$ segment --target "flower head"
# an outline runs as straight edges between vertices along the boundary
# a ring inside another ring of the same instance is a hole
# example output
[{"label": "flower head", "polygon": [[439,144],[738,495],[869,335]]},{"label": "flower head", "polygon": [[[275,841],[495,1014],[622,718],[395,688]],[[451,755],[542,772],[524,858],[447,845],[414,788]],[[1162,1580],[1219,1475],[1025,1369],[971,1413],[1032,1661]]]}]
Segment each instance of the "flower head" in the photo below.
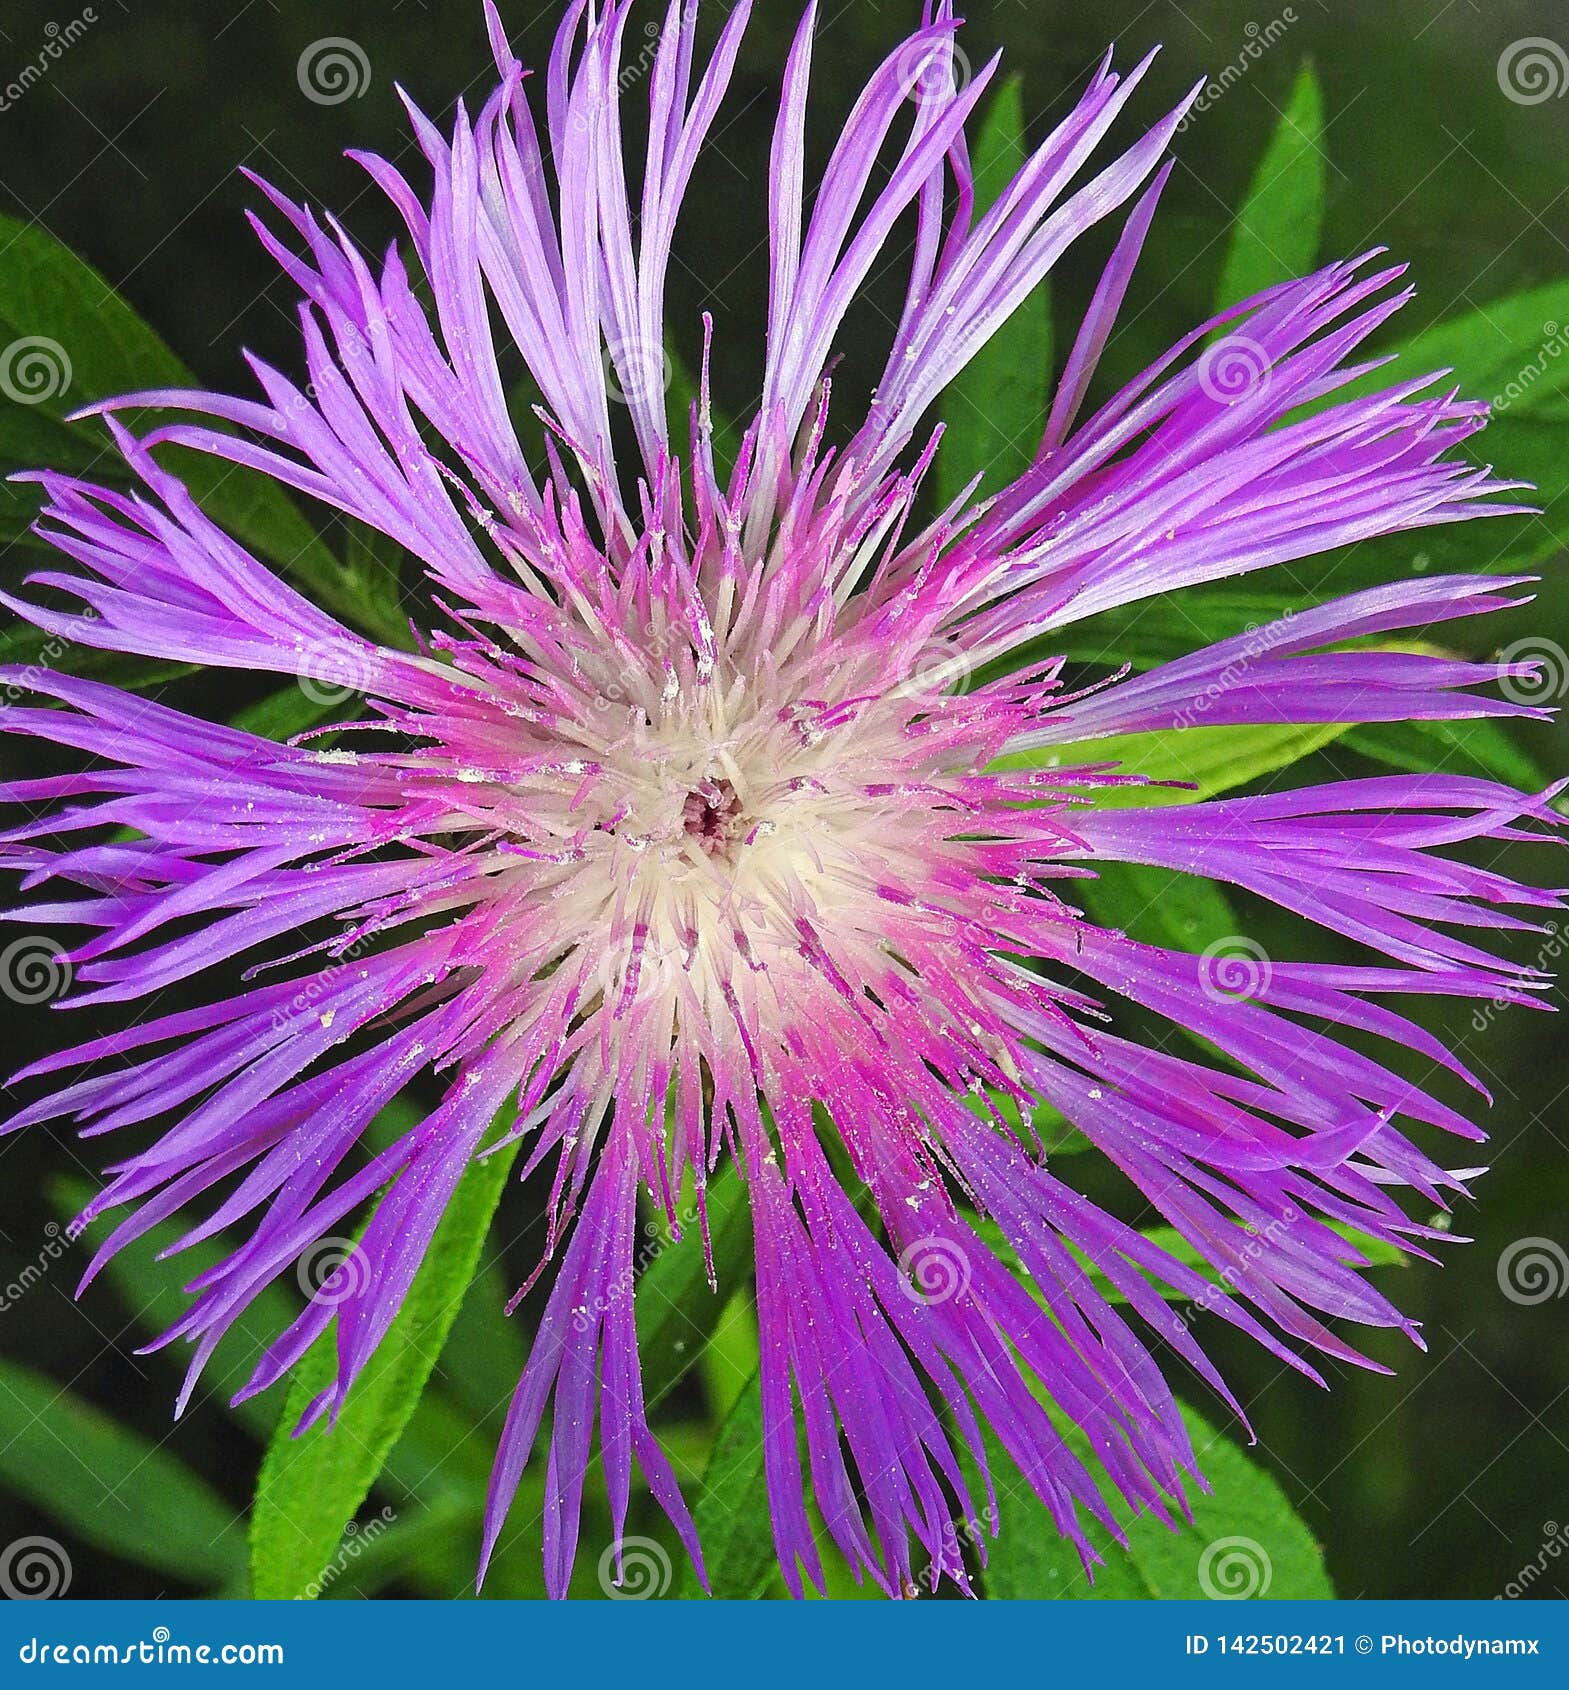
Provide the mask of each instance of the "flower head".
[{"label": "flower head", "polygon": [[[1371,255],[1271,289],[1206,324],[1093,410],[1093,381],[1170,167],[1161,163],[1187,102],[1107,162],[1091,165],[1142,78],[1104,65],[991,206],[977,212],[964,132],[996,65],[965,77],[947,0],[875,71],[810,195],[802,155],[814,15],[808,10],[786,64],[770,174],[768,335],[760,398],[731,467],[718,462],[707,368],[682,429],[667,417],[664,293],[673,235],[748,19],[743,0],[700,65],[692,5],[667,11],[648,81],[649,135],[632,182],[620,127],[627,4],[574,0],[544,78],[544,123],[492,9],[498,88],[447,134],[410,108],[434,184],[424,196],[385,160],[362,159],[408,228],[380,264],[273,189],[262,239],[300,288],[306,384],[256,361],[261,399],[166,391],[115,402],[184,413],[138,440],[110,418],[137,492],[45,472],[42,531],[76,566],[35,577],[83,607],[15,606],[66,639],[164,659],[293,675],[357,700],[330,729],[280,745],[78,678],[29,678],[58,708],[12,709],[4,725],[86,754],[80,771],[12,783],[8,865],[78,891],[24,912],[93,932],[72,954],[80,1003],[145,1002],[147,1018],[29,1068],[83,1071],[9,1124],[73,1117],[98,1134],[164,1121],[162,1136],[119,1161],[90,1214],[126,1211],[93,1266],[175,1211],[204,1210],[188,1237],[247,1227],[168,1335],[196,1343],[187,1393],[220,1338],[264,1286],[378,1196],[353,1282],[324,1287],[267,1352],[247,1390],[264,1389],[333,1328],[339,1369],[307,1418],[335,1412],[397,1312],[457,1181],[505,1104],[528,1167],[553,1170],[549,1254],[560,1258],[496,1462],[486,1556],[553,1402],[544,1540],[550,1589],[566,1589],[596,1424],[619,1537],[635,1463],[700,1562],[690,1515],[647,1421],[632,1313],[639,1193],[669,1211],[733,1159],[753,1211],[769,1504],[786,1580],[822,1579],[804,1480],[839,1551],[891,1592],[967,1572],[948,1522],[978,1514],[959,1455],[988,1425],[1070,1538],[1107,1513],[1105,1487],[1164,1515],[1198,1467],[1149,1334],[1226,1392],[1162,1288],[1195,1300],[1313,1377],[1312,1351],[1360,1360],[1341,1323],[1413,1328],[1365,1278],[1348,1230],[1420,1254],[1435,1229],[1406,1215],[1402,1192],[1439,1205],[1464,1182],[1407,1135],[1416,1126],[1480,1137],[1466,1119],[1343,1036],[1373,1034],[1465,1070],[1386,1000],[1416,993],[1528,1002],[1541,978],[1449,930],[1510,928],[1557,899],[1442,853],[1465,840],[1536,838],[1557,822],[1546,798],[1459,776],[1390,777],[1174,806],[1128,806],[1147,775],[1069,746],[1201,722],[1314,724],[1533,713],[1481,688],[1517,672],[1390,637],[1512,603],[1507,578],[1428,577],[1352,594],[1143,673],[1079,682],[1052,641],[1093,613],[1391,532],[1489,514],[1508,485],[1455,456],[1485,415],[1423,374],[1377,390],[1357,349],[1404,300]],[[1112,222],[1117,234],[1024,475],[990,499],[932,508],[932,403],[1070,246]],[[426,571],[415,650],[371,643],[268,573],[156,459],[170,442],[250,468],[391,538]],[[1369,953],[1347,967],[1165,951],[1088,920],[1078,889],[1105,862],[1211,876],[1302,914]],[[828,373],[849,307],[914,210],[908,289],[873,403],[851,431],[838,427]],[[1057,1178],[1038,1123],[1071,1121],[1213,1268],[1218,1285]],[[354,1160],[373,1116],[419,1074],[446,1086],[438,1107],[393,1143]],[[239,958],[257,983],[171,1015],[157,995]],[[1179,1055],[1128,1036],[1130,1004],[1221,1052]],[[540,396],[522,427],[501,371],[516,350]],[[1087,1433],[1098,1472],[1069,1448],[1054,1414]]]}]

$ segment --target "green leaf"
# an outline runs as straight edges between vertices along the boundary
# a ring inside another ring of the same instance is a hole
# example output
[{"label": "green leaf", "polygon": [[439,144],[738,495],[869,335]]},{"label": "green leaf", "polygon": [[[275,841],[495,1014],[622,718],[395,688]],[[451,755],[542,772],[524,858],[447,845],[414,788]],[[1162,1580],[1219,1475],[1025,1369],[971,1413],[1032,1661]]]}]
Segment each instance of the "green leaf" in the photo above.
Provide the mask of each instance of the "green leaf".
[{"label": "green leaf", "polygon": [[1148,668],[1273,622],[1289,612],[1297,615],[1317,601],[1305,594],[1221,585],[1184,588],[1106,610],[1054,632],[1030,646],[1026,659],[1010,661],[1011,668],[1023,668],[1030,659],[1062,654],[1074,661],[1114,667]]},{"label": "green leaf", "polygon": [[1149,865],[1108,861],[1095,863],[1097,879],[1076,882],[1069,897],[1082,903],[1091,920],[1121,931],[1140,942],[1196,953],[1239,932],[1238,918],[1228,898],[1214,882]]},{"label": "green leaf", "polygon": [[283,687],[241,710],[232,718],[231,725],[259,736],[283,742],[344,712],[347,707],[342,699],[310,694],[300,684]]},{"label": "green leaf", "polygon": [[1345,747],[1373,760],[1404,771],[1423,773],[1432,771],[1494,779],[1524,791],[1540,791],[1548,782],[1533,759],[1516,744],[1508,729],[1493,718],[1375,723],[1352,728],[1345,737]]},{"label": "green leaf", "polygon": [[[1569,281],[1562,279],[1509,296],[1448,318],[1404,341],[1399,348],[1400,372],[1407,375],[1448,368],[1469,395],[1489,400],[1505,414],[1536,412],[1562,420],[1561,404],[1569,388]],[[1353,391],[1387,384],[1388,371],[1367,379]]]},{"label": "green leaf", "polygon": [[[1028,466],[1044,431],[1053,358],[1049,286],[1043,279],[948,387],[941,404],[945,430],[935,463],[937,502],[943,508],[957,499],[974,476],[983,476],[983,491],[1015,480]],[[991,206],[1027,157],[1020,78],[1008,79],[992,102],[973,151],[977,216]]]},{"label": "green leaf", "polygon": [[1231,234],[1217,292],[1216,309],[1220,311],[1277,283],[1310,273],[1319,252],[1326,191],[1326,158],[1323,148],[1323,100],[1312,64],[1304,64],[1279,122],[1251,184]]},{"label": "green leaf", "polygon": [[1424,530],[1418,538],[1398,534],[1364,542],[1337,556],[1326,580],[1337,591],[1413,573],[1483,569],[1502,571],[1530,566],[1569,544],[1569,279],[1562,279],[1505,297],[1452,317],[1405,339],[1395,347],[1396,360],[1332,396],[1334,403],[1354,399],[1400,381],[1440,371],[1451,372],[1430,391],[1456,387],[1463,398],[1487,400],[1494,409],[1488,428],[1466,444],[1463,454],[1473,462],[1493,465],[1499,477],[1528,483],[1536,490],[1513,495],[1523,504],[1541,506],[1540,514],[1502,516],[1484,524],[1460,523]]},{"label": "green leaf", "polygon": [[70,1538],[204,1588],[227,1584],[244,1575],[244,1528],[242,1515],[172,1455],[41,1374],[8,1360],[0,1362],[0,1482],[45,1512]]},{"label": "green leaf", "polygon": [[[1280,1599],[1331,1599],[1334,1595],[1319,1546],[1270,1473],[1218,1433],[1194,1409],[1183,1410],[1200,1467],[1214,1489],[1209,1496],[1190,1485],[1191,1524],[1174,1511],[1175,1531],[1147,1515],[1137,1516],[1121,1499],[1111,1500],[1112,1510],[1129,1537],[1126,1551],[1096,1521],[1086,1520],[1088,1542],[1106,1561],[1089,1580],[1077,1551],[1063,1538],[997,1440],[988,1433],[987,1447],[998,1498],[999,1536],[989,1547],[983,1582],[986,1595],[999,1599],[1184,1599],[1249,1594]],[[1075,1426],[1062,1425],[1065,1437],[1081,1458],[1094,1463],[1087,1441]]]},{"label": "green leaf", "polygon": [[707,1206],[717,1293],[709,1285],[701,1239],[694,1219],[678,1243],[667,1243],[655,1255],[636,1285],[636,1320],[645,1399],[651,1410],[671,1391],[700,1353],[726,1308],[736,1283],[749,1269],[751,1258],[751,1214],[745,1184],[733,1167],[727,1167],[708,1185]]},{"label": "green leaf", "polygon": [[[715,1599],[752,1600],[761,1595],[777,1574],[776,1553],[767,1505],[764,1472],[762,1410],[759,1377],[754,1371],[719,1429],[692,1515],[703,1547],[710,1592]],[[683,1598],[701,1598],[704,1592],[691,1563],[685,1563],[677,1595]]]},{"label": "green leaf", "polygon": [[508,1406],[528,1357],[519,1324],[504,1313],[509,1293],[498,1263],[488,1263],[479,1270],[447,1339],[437,1371],[454,1399],[467,1412],[470,1422],[483,1420]]},{"label": "green leaf", "polygon": [[1095,788],[1095,804],[1112,808],[1198,802],[1287,767],[1340,738],[1346,731],[1346,724],[1249,724],[1113,736],[1014,754],[999,759],[998,767],[1074,768],[1090,764],[1117,763],[1121,772],[1140,774],[1155,782],[1179,782],[1187,784]]},{"label": "green leaf", "polygon": [[1049,1103],[1037,1102],[1032,1110],[1030,1124],[1026,1125],[1021,1118],[1018,1104],[1012,1097],[988,1087],[984,1096],[967,1093],[962,1100],[967,1108],[989,1126],[994,1127],[999,1115],[1010,1133],[1026,1144],[1037,1136],[1047,1156],[1077,1153],[1092,1148],[1089,1140]]},{"label": "green leaf", "polygon": [[348,1398],[333,1429],[320,1422],[296,1439],[290,1432],[311,1400],[332,1380],[336,1349],[330,1331],[312,1347],[295,1371],[282,1419],[264,1458],[256,1496],[251,1533],[252,1578],[257,1598],[288,1597],[311,1592],[333,1558],[345,1531],[415,1409],[467,1289],[517,1148],[514,1143],[486,1160],[472,1162],[460,1180],[400,1311]]}]

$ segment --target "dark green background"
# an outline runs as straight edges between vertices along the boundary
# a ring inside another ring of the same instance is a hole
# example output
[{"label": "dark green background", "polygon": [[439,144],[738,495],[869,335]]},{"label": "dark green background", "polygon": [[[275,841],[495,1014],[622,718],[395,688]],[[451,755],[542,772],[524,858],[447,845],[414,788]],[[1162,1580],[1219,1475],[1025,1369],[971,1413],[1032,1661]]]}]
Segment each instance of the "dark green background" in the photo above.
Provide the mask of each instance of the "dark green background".
[{"label": "dark green background", "polygon": [[[975,0],[963,40],[977,65],[997,45],[1022,78],[1032,133],[1060,114],[1109,39],[1125,62],[1165,43],[1132,121],[1153,121],[1196,77],[1237,59],[1257,28],[1295,12],[1280,41],[1178,139],[1178,166],[1111,356],[1117,370],[1143,363],[1210,310],[1227,226],[1302,61],[1311,56],[1325,85],[1331,165],[1326,257],[1384,244],[1411,263],[1420,294],[1409,314],[1425,323],[1569,272],[1569,98],[1526,108],[1502,97],[1495,72],[1501,49],[1523,36],[1569,37],[1562,0],[1262,4]],[[480,7],[465,0],[388,3],[99,4],[98,21],[40,85],[0,116],[0,209],[38,221],[96,263],[206,381],[244,388],[243,346],[297,371],[293,290],[251,239],[241,212],[259,198],[234,168],[245,163],[294,194],[337,209],[370,247],[393,236],[392,217],[340,149],[351,144],[399,156],[419,181],[393,81],[443,121],[460,89],[477,105],[489,82]],[[1399,1366],[1390,1379],[1329,1367],[1334,1393],[1324,1396],[1241,1343],[1214,1343],[1249,1410],[1267,1460],[1323,1544],[1343,1595],[1490,1597],[1503,1589],[1569,1515],[1568,1300],[1519,1307],[1499,1291],[1499,1254],[1522,1236],[1568,1242],[1563,1023],[1515,1012],[1478,1035],[1462,1009],[1435,1018],[1494,1089],[1492,1172],[1455,1226],[1476,1244],[1393,1277],[1392,1293],[1425,1324],[1428,1355],[1374,1335],[1370,1352]],[[793,2],[761,0],[716,141],[692,191],[672,292],[674,333],[695,348],[698,311],[714,311],[718,394],[729,410],[743,410],[755,382],[763,312],[762,215],[776,76],[796,17]],[[112,1293],[95,1291],[77,1312],[62,1271],[0,1318],[0,1345],[160,1437],[178,1370],[161,1358],[137,1361]],[[821,161],[864,74],[911,22],[914,5],[829,2],[816,62],[814,136]],[[39,1249],[43,1181],[68,1160],[63,1146],[38,1133],[0,1146],[0,1244],[7,1276]],[[249,1447],[211,1408],[199,1408],[169,1443],[243,1509],[253,1480]],[[295,81],[301,49],[326,34],[359,41],[374,68],[366,97],[328,108],[306,102]],[[79,9],[12,2],[0,18],[0,85]],[[1554,565],[1537,606],[1500,623],[1489,637],[1569,636],[1569,593]],[[899,299],[895,265],[861,313],[868,332],[848,336],[845,391],[871,379],[878,317]],[[150,1594],[155,1579],[74,1547],[78,1594]],[[554,9],[503,6],[522,55],[542,65]],[[0,1539],[51,1528],[47,1517],[0,1494]],[[56,1036],[41,1012],[7,1024],[8,1059]],[[1093,272],[1069,263],[1055,289],[1059,323],[1084,302]],[[1538,761],[1562,769],[1565,737],[1555,728],[1532,736]],[[1535,1595],[1569,1594],[1569,1555],[1533,1586]],[[1303,954],[1285,927],[1271,954]]]}]

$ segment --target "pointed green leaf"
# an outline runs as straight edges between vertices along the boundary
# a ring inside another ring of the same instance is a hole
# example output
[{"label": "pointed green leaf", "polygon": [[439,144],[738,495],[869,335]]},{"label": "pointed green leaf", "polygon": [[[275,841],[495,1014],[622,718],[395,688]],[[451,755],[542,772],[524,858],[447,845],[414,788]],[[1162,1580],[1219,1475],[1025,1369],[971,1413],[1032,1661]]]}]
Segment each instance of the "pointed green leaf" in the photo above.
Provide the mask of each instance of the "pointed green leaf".
[{"label": "pointed green leaf", "polygon": [[284,1413],[263,1462],[252,1520],[251,1557],[253,1583],[257,1598],[290,1597],[312,1591],[337,1552],[342,1537],[418,1403],[467,1288],[516,1151],[515,1143],[484,1161],[474,1161],[462,1176],[399,1314],[351,1392],[334,1428],[319,1422],[297,1439],[290,1434],[308,1404],[331,1381],[337,1360],[331,1331],[314,1345],[294,1373]]},{"label": "pointed green leaf", "polygon": [[[717,1599],[750,1600],[762,1594],[777,1573],[776,1553],[766,1498],[760,1378],[754,1372],[720,1427],[692,1514],[703,1548],[710,1595]],[[677,1594],[684,1598],[701,1598],[704,1593],[694,1568],[685,1564]]]},{"label": "pointed green leaf", "polygon": [[173,1455],[40,1373],[7,1359],[0,1362],[0,1482],[48,1514],[70,1543],[81,1542],[204,1588],[230,1583],[244,1574],[244,1517]]},{"label": "pointed green leaf", "polygon": [[[959,496],[972,477],[983,476],[982,492],[1008,484],[1028,467],[1045,428],[1053,355],[1049,284],[1044,280],[1019,306],[945,391],[942,403],[944,433],[935,464],[937,503],[944,508]],[[1021,80],[1015,77],[1006,82],[992,102],[973,151],[977,216],[989,208],[1029,156],[1024,127]]]},{"label": "pointed green leaf", "polygon": [[1432,771],[1494,779],[1524,791],[1540,791],[1548,782],[1534,760],[1515,742],[1508,727],[1492,718],[1365,724],[1347,732],[1345,747],[1373,760],[1404,771],[1423,773]]},{"label": "pointed green leaf", "polygon": [[1154,782],[1173,782],[1186,784],[1096,788],[1095,803],[1102,806],[1125,807],[1197,802],[1289,766],[1338,739],[1346,730],[1345,724],[1249,724],[1113,736],[1010,755],[999,760],[999,766],[1062,769],[1109,763],[1117,764],[1119,773],[1139,774]]},{"label": "pointed green leaf", "polygon": [[1230,238],[1217,293],[1216,308],[1220,311],[1277,283],[1310,273],[1318,254],[1324,214],[1327,163],[1323,147],[1323,101],[1312,64],[1304,64],[1263,158],[1255,174]]},{"label": "pointed green leaf", "polygon": [[[1331,1599],[1334,1595],[1319,1546],[1267,1469],[1247,1456],[1192,1409],[1183,1408],[1199,1466],[1214,1489],[1209,1496],[1190,1485],[1191,1523],[1174,1510],[1175,1531],[1148,1515],[1138,1516],[1119,1498],[1110,1505],[1129,1538],[1125,1550],[1095,1521],[1086,1522],[1086,1536],[1105,1562],[1089,1579],[1078,1553],[1061,1535],[997,1440],[988,1434],[988,1455],[997,1489],[999,1536],[989,1546],[983,1582],[986,1595],[998,1599],[1226,1599],[1247,1595],[1283,1599]],[[1063,1426],[1065,1437],[1081,1458],[1094,1464],[1086,1440],[1076,1427]]]},{"label": "pointed green leaf", "polygon": [[1089,917],[1101,925],[1123,931],[1139,942],[1201,954],[1209,945],[1239,933],[1238,918],[1224,892],[1213,882],[1140,863],[1096,862],[1096,879],[1076,882],[1069,896],[1082,903]]},{"label": "pointed green leaf", "polygon": [[300,685],[292,684],[271,693],[237,713],[230,724],[261,737],[284,741],[336,717],[354,714],[353,701],[310,692]]},{"label": "pointed green leaf", "polygon": [[746,1274],[751,1260],[751,1217],[745,1184],[732,1167],[726,1167],[708,1187],[707,1206],[717,1292],[709,1286],[701,1237],[694,1217],[685,1227],[683,1239],[660,1247],[636,1284],[636,1319],[645,1400],[651,1410],[667,1395],[698,1356],[725,1311],[738,1280]]}]

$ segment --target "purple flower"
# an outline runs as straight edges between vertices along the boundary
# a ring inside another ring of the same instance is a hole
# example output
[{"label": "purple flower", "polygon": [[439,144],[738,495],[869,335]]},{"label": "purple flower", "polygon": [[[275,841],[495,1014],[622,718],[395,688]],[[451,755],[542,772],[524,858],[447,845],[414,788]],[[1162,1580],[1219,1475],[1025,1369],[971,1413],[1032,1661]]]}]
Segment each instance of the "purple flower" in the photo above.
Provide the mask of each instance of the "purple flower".
[{"label": "purple flower", "polygon": [[[164,391],[115,402],[183,413],[140,440],[110,419],[137,492],[45,472],[42,532],[74,563],[33,577],[82,611],[6,601],[61,639],[167,660],[293,675],[368,701],[330,748],[269,742],[79,678],[8,674],[61,707],[12,708],[4,725],[82,754],[79,771],[14,782],[3,860],[33,885],[75,888],[17,913],[92,931],[72,953],[80,1003],[143,1003],[145,1019],[28,1068],[82,1071],[9,1125],[73,1117],[92,1135],[163,1121],[163,1135],[118,1163],[89,1215],[126,1211],[92,1267],[175,1212],[201,1211],[189,1239],[248,1228],[167,1336],[195,1341],[187,1394],[218,1340],[264,1287],[378,1196],[353,1284],[326,1287],[267,1352],[247,1390],[264,1389],[334,1327],[338,1373],[307,1419],[335,1412],[397,1312],[457,1180],[508,1103],[529,1169],[550,1165],[554,1283],[500,1443],[486,1533],[488,1557],[548,1409],[547,1583],[566,1590],[596,1425],[618,1538],[635,1464],[700,1564],[693,1523],[645,1416],[632,1310],[639,1193],[671,1212],[731,1157],[746,1178],[754,1225],[768,1496],[786,1582],[823,1579],[804,1481],[839,1552],[891,1593],[966,1572],[949,1521],[979,1515],[959,1457],[987,1424],[1070,1539],[1113,1491],[1166,1517],[1197,1464],[1149,1334],[1226,1392],[1161,1288],[1198,1302],[1313,1378],[1312,1351],[1359,1361],[1342,1323],[1415,1329],[1364,1277],[1349,1231],[1421,1255],[1436,1229],[1408,1217],[1465,1186],[1407,1135],[1413,1124],[1480,1139],[1464,1117],[1367,1054],[1370,1033],[1468,1078],[1455,1056],[1386,1002],[1412,993],[1529,1003],[1544,980],[1473,942],[1559,900],[1445,853],[1449,845],[1546,836],[1552,797],[1438,773],[1155,808],[1107,805],[1142,774],[1061,754],[1076,741],[1194,724],[1332,723],[1541,714],[1478,689],[1527,670],[1377,640],[1512,604],[1513,579],[1445,576],[1365,590],[1131,678],[1070,690],[1052,635],[1097,611],[1382,535],[1499,512],[1504,483],[1454,455],[1486,418],[1427,374],[1370,393],[1359,347],[1405,299],[1372,254],[1272,289],[1204,325],[1093,410],[1094,377],[1165,182],[1186,101],[1108,163],[1089,165],[1142,78],[1104,65],[988,211],[977,215],[963,133],[996,67],[964,77],[948,0],[875,71],[810,193],[803,156],[813,12],[786,62],[769,179],[769,312],[760,400],[730,472],[717,467],[707,374],[681,439],[666,422],[664,289],[675,224],[737,56],[747,0],[699,65],[691,6],[670,5],[648,77],[649,142],[630,183],[619,118],[627,5],[573,3],[544,76],[544,136],[494,10],[488,13],[501,84],[449,137],[409,108],[435,184],[424,197],[387,161],[361,159],[408,227],[381,264],[275,190],[261,238],[301,290],[306,384],[254,361],[262,399]],[[248,467],[380,531],[424,564],[431,596],[416,652],[375,646],[314,607],[210,521],[153,452],[169,441]],[[1111,219],[1121,224],[1025,474],[988,501],[929,509],[933,401],[1073,243]],[[1075,891],[1100,862],[1144,864],[1225,881],[1309,918],[1369,953],[1356,967],[1168,952],[1086,920]],[[874,401],[851,433],[830,421],[828,372],[848,309],[914,210],[908,289]],[[1071,1120],[1211,1266],[1219,1286],[1058,1180],[1032,1123],[1044,1109]],[[423,1072],[447,1087],[436,1111],[360,1166],[351,1155],[378,1110]],[[256,981],[204,1007],[160,1013],[164,989],[239,961]],[[1128,1004],[1198,1035],[1227,1060],[1143,1046],[1121,1032]],[[510,341],[539,388],[538,426],[518,435],[500,367]],[[1073,1453],[1041,1397],[1086,1434],[1098,1472]],[[1000,1231],[1034,1287],[996,1254]]]}]

